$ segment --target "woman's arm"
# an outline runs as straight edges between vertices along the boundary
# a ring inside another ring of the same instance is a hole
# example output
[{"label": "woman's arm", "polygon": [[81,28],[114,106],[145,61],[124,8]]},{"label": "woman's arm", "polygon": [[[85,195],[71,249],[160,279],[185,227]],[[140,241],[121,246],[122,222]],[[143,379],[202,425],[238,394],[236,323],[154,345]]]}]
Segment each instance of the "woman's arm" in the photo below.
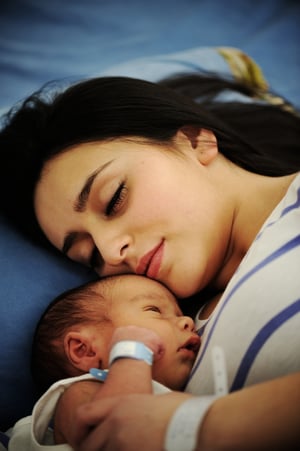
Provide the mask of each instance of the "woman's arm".
[{"label": "woman's arm", "polygon": [[198,449],[202,451],[209,450],[265,450],[293,450],[300,449],[300,373],[294,374],[252,386],[218,399],[210,408],[199,431],[198,442]]},{"label": "woman's arm", "polygon": [[76,409],[83,404],[93,401],[96,393],[99,393],[103,384],[96,380],[79,381],[72,384],[66,390],[60,397],[57,403],[54,416],[54,440],[56,444],[69,443],[69,439],[73,437],[74,431],[74,426],[76,422],[74,418],[76,414]]},{"label": "woman's arm", "polygon": [[[294,374],[252,386],[218,399],[213,403],[199,429],[196,449],[200,451],[249,450],[295,450],[300,448],[300,373]],[[174,392],[166,395],[131,395],[104,399],[101,403],[89,403],[77,410],[75,419],[76,424],[75,439],[70,443],[76,451],[89,451],[117,449],[121,451],[130,451],[134,449],[143,449],[143,451],[163,450],[166,433],[169,421],[179,405],[191,396],[185,393]]]},{"label": "woman's arm", "polygon": [[152,393],[151,374],[151,368],[146,362],[129,359],[118,359],[112,366],[104,383],[101,383],[96,380],[91,380],[76,382],[72,385],[63,393],[58,402],[54,418],[54,438],[56,444],[63,443],[69,443],[73,440],[74,426],[76,427],[75,413],[77,408],[90,402],[100,402],[106,397],[112,397],[125,394],[134,393]]}]

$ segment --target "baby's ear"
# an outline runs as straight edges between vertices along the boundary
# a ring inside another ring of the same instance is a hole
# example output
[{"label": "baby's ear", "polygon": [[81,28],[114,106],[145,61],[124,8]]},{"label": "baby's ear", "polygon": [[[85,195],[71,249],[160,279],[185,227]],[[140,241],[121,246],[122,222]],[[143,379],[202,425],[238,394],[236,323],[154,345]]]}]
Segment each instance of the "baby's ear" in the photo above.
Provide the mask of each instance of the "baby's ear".
[{"label": "baby's ear", "polygon": [[71,331],[66,334],[64,340],[64,344],[65,352],[70,363],[77,368],[87,372],[93,367],[100,368],[101,359],[100,358],[95,348],[94,350],[93,344],[89,337],[80,332],[75,331]]}]

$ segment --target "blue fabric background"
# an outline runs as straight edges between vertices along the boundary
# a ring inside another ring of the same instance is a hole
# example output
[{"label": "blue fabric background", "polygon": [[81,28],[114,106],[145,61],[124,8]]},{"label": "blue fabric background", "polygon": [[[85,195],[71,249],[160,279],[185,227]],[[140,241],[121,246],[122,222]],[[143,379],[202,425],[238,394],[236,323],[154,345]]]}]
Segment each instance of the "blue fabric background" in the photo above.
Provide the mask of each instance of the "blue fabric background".
[{"label": "blue fabric background", "polygon": [[[180,70],[203,68],[224,71],[227,67],[214,50],[213,46],[227,46],[240,48],[254,58],[261,67],[272,88],[300,107],[299,81],[300,77],[300,3],[296,0],[176,0],[110,0],[2,0],[0,4],[0,111],[4,112],[14,103],[25,97],[49,80],[66,79],[79,79],[83,77],[104,74],[121,74],[147,78],[153,80]],[[0,310],[2,353],[0,368],[0,427],[3,431],[22,416],[30,413],[33,404],[32,389],[29,370],[29,354],[34,326],[42,311],[51,299],[61,291],[88,280],[94,277],[87,270],[64,259],[47,253],[25,241],[0,218],[0,273],[1,287]]]}]

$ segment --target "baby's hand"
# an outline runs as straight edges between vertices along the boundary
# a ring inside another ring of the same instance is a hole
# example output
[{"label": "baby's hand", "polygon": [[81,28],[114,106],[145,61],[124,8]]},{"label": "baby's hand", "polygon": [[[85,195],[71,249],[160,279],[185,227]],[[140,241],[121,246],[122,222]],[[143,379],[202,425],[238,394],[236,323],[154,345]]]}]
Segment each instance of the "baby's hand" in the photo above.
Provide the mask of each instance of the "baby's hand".
[{"label": "baby's hand", "polygon": [[153,331],[149,329],[132,325],[117,328],[112,336],[111,347],[116,343],[120,341],[129,340],[138,341],[143,343],[153,351],[154,355],[154,360],[157,360],[161,358],[164,352],[164,345],[161,339],[158,334]]}]

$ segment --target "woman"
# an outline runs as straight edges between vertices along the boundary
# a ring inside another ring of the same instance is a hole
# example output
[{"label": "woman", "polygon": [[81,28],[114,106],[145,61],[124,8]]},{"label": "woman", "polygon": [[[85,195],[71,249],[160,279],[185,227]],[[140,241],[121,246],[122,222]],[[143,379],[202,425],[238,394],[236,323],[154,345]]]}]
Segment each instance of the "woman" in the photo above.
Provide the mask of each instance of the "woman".
[{"label": "woman", "polygon": [[[300,121],[296,114],[265,103],[219,103],[214,94],[228,88],[254,97],[260,95],[249,87],[216,78],[188,77],[158,84],[127,78],[99,78],[80,83],[57,95],[42,93],[33,96],[9,116],[1,134],[1,147],[4,151],[1,180],[3,193],[13,177],[14,190],[3,197],[2,209],[11,220],[34,239],[46,237],[54,246],[72,259],[93,267],[100,276],[125,273],[137,273],[161,281],[181,299],[194,296],[193,304],[208,299],[221,299],[204,328],[201,351],[187,391],[211,395],[214,391],[211,386],[209,351],[215,340],[224,347],[230,392],[236,392],[216,400],[214,395],[204,406],[201,400],[184,394],[168,394],[165,400],[152,396],[112,399],[101,405],[92,404],[78,413],[78,427],[74,435],[74,449],[163,449],[168,424],[166,449],[176,449],[178,425],[186,448],[217,449],[219,443],[232,449],[265,449],[276,446],[289,448],[300,441],[296,426],[300,417],[294,401],[299,402],[299,381],[300,361],[296,350],[299,343],[299,282],[296,273],[299,260],[299,207],[297,201],[300,161],[299,143]],[[198,317],[210,315],[215,302],[209,302]],[[288,321],[292,321],[292,335],[283,341],[281,334],[287,334]],[[266,364],[264,351],[274,364]],[[283,328],[278,327],[278,314]],[[196,378],[198,366],[202,372]],[[118,433],[110,434],[117,427]]]}]

